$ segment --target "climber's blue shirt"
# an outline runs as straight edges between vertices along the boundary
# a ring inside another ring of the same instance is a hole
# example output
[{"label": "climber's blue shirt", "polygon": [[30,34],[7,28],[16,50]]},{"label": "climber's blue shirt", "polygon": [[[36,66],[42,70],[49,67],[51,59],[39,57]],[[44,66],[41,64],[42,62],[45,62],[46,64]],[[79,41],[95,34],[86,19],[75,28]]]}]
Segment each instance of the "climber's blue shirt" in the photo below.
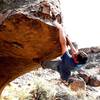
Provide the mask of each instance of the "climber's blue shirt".
[{"label": "climber's blue shirt", "polygon": [[69,53],[68,51],[64,53],[61,58],[61,62],[59,66],[57,67],[59,67],[58,70],[60,73],[61,77],[63,80],[67,80],[70,75],[70,74],[72,70],[76,70],[83,66],[82,64],[77,64],[75,63],[73,58],[72,57]]},{"label": "climber's blue shirt", "polygon": [[72,57],[69,53],[68,51],[66,52],[65,52],[61,58],[63,65],[66,66],[67,70],[68,68],[72,70],[77,70],[75,69],[80,68],[84,65],[83,64],[79,64],[75,63],[73,58]]}]

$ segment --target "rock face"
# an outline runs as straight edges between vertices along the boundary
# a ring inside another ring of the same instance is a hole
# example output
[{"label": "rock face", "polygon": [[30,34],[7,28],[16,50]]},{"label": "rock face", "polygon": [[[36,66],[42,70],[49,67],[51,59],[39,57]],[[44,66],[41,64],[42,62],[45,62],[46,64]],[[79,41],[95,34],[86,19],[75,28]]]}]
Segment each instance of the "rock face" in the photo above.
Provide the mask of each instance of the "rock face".
[{"label": "rock face", "polygon": [[0,7],[1,14],[0,15],[0,92],[1,92],[5,85],[17,77],[33,69],[35,69],[36,65],[42,61],[49,59],[52,59],[60,55],[61,54],[61,50],[59,40],[58,33],[58,29],[52,24],[54,16],[58,18],[59,23],[61,23],[61,17],[60,6],[59,0],[52,1],[52,0],[43,1],[43,0],[38,1],[38,0],[14,0],[8,1],[10,0],[0,0],[0,5],[3,4]]}]

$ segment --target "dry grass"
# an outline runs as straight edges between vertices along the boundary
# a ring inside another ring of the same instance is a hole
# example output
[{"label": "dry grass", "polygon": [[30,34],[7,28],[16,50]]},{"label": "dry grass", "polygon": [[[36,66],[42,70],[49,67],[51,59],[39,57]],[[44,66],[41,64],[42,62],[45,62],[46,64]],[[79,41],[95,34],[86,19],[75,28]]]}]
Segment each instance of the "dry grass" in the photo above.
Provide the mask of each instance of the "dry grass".
[{"label": "dry grass", "polygon": [[2,94],[3,100],[36,100],[36,98],[39,98],[39,100],[53,100],[54,97],[56,93],[56,90],[54,86],[47,81],[38,77],[35,77],[37,78],[33,78],[35,79],[29,83],[32,85],[28,86],[22,86],[21,88],[17,86],[18,85],[12,83],[5,88]]}]

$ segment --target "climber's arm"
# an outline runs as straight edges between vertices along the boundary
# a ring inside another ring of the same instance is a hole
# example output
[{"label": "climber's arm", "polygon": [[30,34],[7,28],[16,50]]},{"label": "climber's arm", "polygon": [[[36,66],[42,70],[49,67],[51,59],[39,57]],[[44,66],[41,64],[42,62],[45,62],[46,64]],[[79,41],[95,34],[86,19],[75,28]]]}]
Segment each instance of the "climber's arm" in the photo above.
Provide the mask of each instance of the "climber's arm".
[{"label": "climber's arm", "polygon": [[61,46],[62,50],[62,54],[64,54],[68,49],[68,47],[66,45],[66,39],[65,34],[61,25],[62,24],[59,24],[55,19],[54,23],[55,25],[59,30],[59,39]]},{"label": "climber's arm", "polygon": [[67,36],[68,43],[70,47],[71,51],[72,57],[76,63],[78,63],[77,59],[78,49],[74,47],[74,45],[72,43],[71,38],[70,40],[69,36]]},{"label": "climber's arm", "polygon": [[78,53],[78,49],[75,48],[70,38],[69,37],[69,36],[66,37],[68,41],[68,45],[69,44],[72,54],[77,54]]}]

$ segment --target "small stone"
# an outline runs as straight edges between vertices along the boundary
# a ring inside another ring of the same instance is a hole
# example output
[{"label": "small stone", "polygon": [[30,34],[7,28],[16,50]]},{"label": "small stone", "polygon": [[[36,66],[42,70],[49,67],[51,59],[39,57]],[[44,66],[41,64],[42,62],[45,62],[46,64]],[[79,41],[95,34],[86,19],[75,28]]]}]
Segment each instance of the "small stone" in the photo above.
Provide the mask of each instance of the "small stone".
[{"label": "small stone", "polygon": [[18,85],[19,88],[21,88],[21,85]]},{"label": "small stone", "polygon": [[29,84],[26,85],[31,86],[30,82]]}]

